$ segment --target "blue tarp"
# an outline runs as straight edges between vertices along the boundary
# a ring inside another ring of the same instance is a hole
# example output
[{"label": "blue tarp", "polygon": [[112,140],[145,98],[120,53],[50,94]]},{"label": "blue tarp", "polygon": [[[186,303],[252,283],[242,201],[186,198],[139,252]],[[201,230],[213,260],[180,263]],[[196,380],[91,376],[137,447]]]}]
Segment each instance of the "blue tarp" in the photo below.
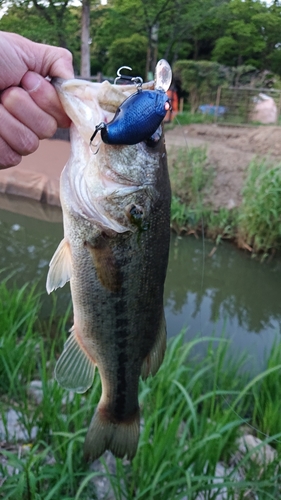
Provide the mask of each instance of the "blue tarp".
[{"label": "blue tarp", "polygon": [[204,114],[214,115],[218,116],[222,116],[226,113],[227,109],[225,106],[206,105],[201,105],[200,107],[199,105],[199,110]]}]

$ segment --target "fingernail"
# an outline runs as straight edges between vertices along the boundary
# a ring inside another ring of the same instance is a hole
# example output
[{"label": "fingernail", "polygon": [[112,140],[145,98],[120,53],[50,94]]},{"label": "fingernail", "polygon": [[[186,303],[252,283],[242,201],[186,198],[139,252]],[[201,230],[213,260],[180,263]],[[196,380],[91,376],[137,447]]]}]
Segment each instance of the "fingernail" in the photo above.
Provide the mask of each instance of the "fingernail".
[{"label": "fingernail", "polygon": [[24,89],[25,90],[29,93],[31,93],[37,91],[41,83],[41,80],[38,74],[34,72],[28,71],[24,76],[21,81],[21,84]]}]

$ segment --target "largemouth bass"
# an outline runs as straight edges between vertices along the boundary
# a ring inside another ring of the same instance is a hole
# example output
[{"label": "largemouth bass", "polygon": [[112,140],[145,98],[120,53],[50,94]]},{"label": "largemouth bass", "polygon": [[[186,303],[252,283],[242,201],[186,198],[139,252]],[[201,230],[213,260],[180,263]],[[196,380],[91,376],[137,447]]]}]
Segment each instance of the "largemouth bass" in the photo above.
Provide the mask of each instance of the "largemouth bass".
[{"label": "largemouth bass", "polygon": [[145,378],[156,373],[163,360],[166,344],[166,332],[163,305],[163,290],[168,259],[170,224],[170,188],[163,132],[159,128],[155,140],[127,146],[106,144],[100,141],[98,153],[94,154],[89,142],[95,127],[101,122],[109,123],[120,104],[134,91],[134,86],[114,86],[106,82],[99,84],[76,80],[63,81],[58,79],[54,83],[64,108],[71,119],[71,155],[61,175],[60,193],[64,225],[64,238],[52,258],[47,279],[47,289],[48,293],[70,281],[74,319],[74,324],[55,369],[55,376],[60,385],[67,389],[82,393],[92,386],[96,365],[100,374],[102,385],[102,395],[86,436],[84,450],[86,459],[97,459],[107,448],[117,457],[133,458],[137,450],[140,428],[140,414],[138,400],[138,384],[140,375]]}]

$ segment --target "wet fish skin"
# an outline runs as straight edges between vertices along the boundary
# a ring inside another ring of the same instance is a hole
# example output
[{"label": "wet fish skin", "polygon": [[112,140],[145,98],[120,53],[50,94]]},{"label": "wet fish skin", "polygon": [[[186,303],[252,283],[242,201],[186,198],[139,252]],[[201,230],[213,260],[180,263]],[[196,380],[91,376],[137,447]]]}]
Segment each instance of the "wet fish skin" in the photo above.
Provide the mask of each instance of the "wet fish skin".
[{"label": "wet fish skin", "polygon": [[[140,375],[144,378],[157,371],[163,359],[166,345],[166,333],[163,306],[163,291],[168,259],[169,242],[170,192],[164,137],[152,148],[143,143],[127,146],[114,146],[101,143],[98,155],[93,155],[89,147],[92,128],[106,116],[107,110],[100,106],[99,95],[103,94],[97,84],[81,83],[60,82],[55,85],[65,109],[75,124],[71,126],[71,156],[61,176],[61,199],[64,221],[64,238],[51,262],[47,282],[48,293],[70,280],[74,317],[74,324],[71,334],[57,363],[55,374],[58,381],[65,388],[84,392],[92,385],[95,366],[99,368],[102,384],[102,395],[87,434],[84,447],[86,459],[96,459],[108,448],[115,456],[133,458],[136,452],[139,438],[139,421],[138,384]],[[91,96],[90,101],[84,98],[88,85]]]}]

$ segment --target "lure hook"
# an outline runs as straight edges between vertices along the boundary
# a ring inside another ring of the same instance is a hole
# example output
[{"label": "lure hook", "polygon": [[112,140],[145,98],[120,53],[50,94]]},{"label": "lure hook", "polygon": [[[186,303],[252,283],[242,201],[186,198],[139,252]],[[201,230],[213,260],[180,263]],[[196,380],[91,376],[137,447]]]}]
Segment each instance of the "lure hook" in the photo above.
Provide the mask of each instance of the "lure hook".
[{"label": "lure hook", "polygon": [[106,124],[103,122],[98,125],[97,125],[95,130],[90,139],[90,145],[91,145],[98,131],[102,130],[102,129],[106,128]]},{"label": "lure hook", "polygon": [[97,125],[95,130],[90,139],[90,147],[95,155],[96,154],[97,154],[99,150],[100,142],[97,146],[97,148],[96,152],[94,152],[92,147],[93,145],[93,141],[99,130],[100,131],[106,128],[106,124],[103,122],[98,125]]},{"label": "lure hook", "polygon": [[128,66],[121,66],[117,71],[117,76],[114,81],[114,85],[115,83],[116,85],[117,81],[122,80],[133,82],[136,86],[138,88],[140,88],[142,86],[143,80],[141,77],[137,76],[138,77],[133,77],[129,75],[125,75],[121,74],[121,70],[123,69],[127,69],[131,71],[132,71],[132,68]]}]

